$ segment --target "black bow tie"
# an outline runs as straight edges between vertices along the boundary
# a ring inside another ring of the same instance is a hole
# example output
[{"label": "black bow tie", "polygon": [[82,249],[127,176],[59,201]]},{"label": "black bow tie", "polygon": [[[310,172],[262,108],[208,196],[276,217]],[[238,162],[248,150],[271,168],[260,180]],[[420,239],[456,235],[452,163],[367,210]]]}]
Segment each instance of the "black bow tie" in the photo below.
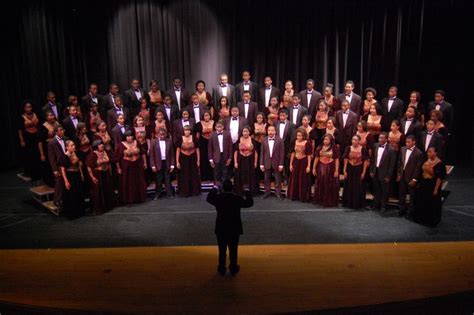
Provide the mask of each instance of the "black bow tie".
[{"label": "black bow tie", "polygon": [[407,121],[411,121],[409,122],[413,121],[413,118],[409,118],[411,119],[407,119]]},{"label": "black bow tie", "polygon": [[218,132],[217,134],[218,136],[223,135],[223,132]]},{"label": "black bow tie", "polygon": [[194,104],[193,107],[194,108],[199,108],[199,105]]},{"label": "black bow tie", "polygon": [[266,90],[271,90],[271,87],[266,87]]},{"label": "black bow tie", "polygon": [[245,103],[244,105],[249,105],[249,103]]},{"label": "black bow tie", "polygon": [[249,81],[247,81],[245,82],[244,80],[244,85],[249,85]]},{"label": "black bow tie", "polygon": [[172,106],[168,105],[164,105],[164,107],[168,109],[169,108]]},{"label": "black bow tie", "polygon": [[274,138],[270,138],[267,140],[271,141],[274,141]]},{"label": "black bow tie", "polygon": [[190,120],[186,119],[183,119],[183,122],[188,122]]},{"label": "black bow tie", "polygon": [[239,118],[235,117],[232,117],[232,120],[237,120]]},{"label": "black bow tie", "polygon": [[295,105],[297,106],[293,106],[294,109],[299,109],[299,105]]},{"label": "black bow tie", "polygon": [[221,88],[222,86],[223,88],[228,86],[226,85],[228,84],[221,84]]},{"label": "black bow tie", "polygon": [[391,98],[389,99],[391,100],[395,100],[397,98],[395,97]]},{"label": "black bow tie", "polygon": [[173,90],[177,91],[180,91],[180,88],[176,88]]},{"label": "black bow tie", "polygon": [[140,92],[140,90],[138,89],[136,89],[135,92]]},{"label": "black bow tie", "polygon": [[310,91],[307,91],[307,94],[312,94],[314,92]]},{"label": "black bow tie", "polygon": [[386,145],[380,145],[379,148],[385,148]]},{"label": "black bow tie", "polygon": [[427,135],[433,135],[433,132],[427,132]]},{"label": "black bow tie", "polygon": [[345,111],[345,112],[342,113],[344,114],[349,114],[349,111]]},{"label": "black bow tie", "polygon": [[408,151],[413,151],[413,148],[407,148]]}]

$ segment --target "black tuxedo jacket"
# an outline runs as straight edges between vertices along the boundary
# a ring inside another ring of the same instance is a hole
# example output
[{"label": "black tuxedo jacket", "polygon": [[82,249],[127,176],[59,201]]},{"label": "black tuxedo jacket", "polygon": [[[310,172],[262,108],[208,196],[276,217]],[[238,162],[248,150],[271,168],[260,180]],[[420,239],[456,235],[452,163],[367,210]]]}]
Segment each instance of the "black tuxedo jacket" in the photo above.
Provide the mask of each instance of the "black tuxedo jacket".
[{"label": "black tuxedo jacket", "polygon": [[256,118],[258,111],[258,106],[256,102],[250,101],[249,103],[249,107],[247,117],[245,117],[245,109],[244,102],[238,102],[237,106],[239,109],[239,115],[242,117],[246,118],[248,123],[252,129],[253,129]]},{"label": "black tuxedo jacket", "polygon": [[310,114],[314,114],[317,110],[317,106],[319,102],[322,97],[321,93],[313,89],[311,95],[312,95],[309,104],[308,101],[307,94],[307,89],[300,91],[299,94],[301,101],[301,105],[302,105],[308,109]]},{"label": "black tuxedo jacket", "polygon": [[[443,124],[447,127],[448,131],[448,132],[452,132],[453,125],[454,121],[454,111],[453,106],[452,104],[445,101],[443,101],[440,105],[440,109],[438,109],[442,112],[443,116]],[[435,102],[430,102],[428,108],[428,113],[436,109],[436,105]]]},{"label": "black tuxedo jacket", "polygon": [[[91,105],[94,101],[89,93],[87,94],[81,98],[81,111],[84,117],[88,117],[87,115],[90,111]],[[102,104],[102,100],[103,96],[97,94],[96,97],[96,102],[98,106],[98,110],[100,110]]]},{"label": "black tuxedo jacket", "polygon": [[[199,108],[199,121],[203,119],[203,116],[206,111],[207,111],[207,107],[204,105],[200,103],[198,104]],[[195,116],[193,105],[193,104],[189,105],[187,108],[188,112],[189,110],[190,117],[196,119],[194,120],[198,121]]]},{"label": "black tuxedo jacket", "polygon": [[[76,127],[75,127],[73,122],[71,116],[69,116],[63,120],[62,125],[64,127],[65,133],[68,138],[72,140],[74,140],[76,139],[77,131]],[[83,121],[78,116],[77,119],[78,123]]]},{"label": "black tuxedo jacket", "polygon": [[394,173],[396,165],[397,159],[396,152],[392,149],[388,143],[386,143],[382,155],[378,169],[377,167],[378,151],[380,146],[379,142],[374,145],[373,155],[371,160],[370,169],[370,174],[376,174],[378,180],[382,181],[387,177],[391,177]]},{"label": "black tuxedo jacket", "polygon": [[174,87],[166,92],[166,95],[170,96],[172,99],[172,103],[176,105],[178,109],[179,112],[183,109],[187,107],[189,104],[190,99],[189,94],[187,90],[183,88],[181,88],[180,99],[179,105],[176,93]]},{"label": "black tuxedo jacket", "polygon": [[[444,140],[442,135],[436,132],[433,132],[430,143],[428,144],[428,148],[430,147],[434,147],[437,149],[438,155],[440,159],[443,159],[444,155]],[[422,151],[426,159],[426,149],[425,151],[427,136],[428,136],[428,132],[426,130],[420,133],[418,144],[419,149]]]},{"label": "black tuxedo jacket", "polygon": [[[229,106],[232,107],[236,105],[236,90],[234,86],[230,84],[227,84],[227,97],[229,102]],[[222,88],[219,84],[218,86],[214,87],[212,93],[212,98],[217,109],[220,109],[220,100],[223,95],[222,92]]]},{"label": "black tuxedo jacket", "polygon": [[164,118],[169,122],[173,122],[175,120],[180,118],[181,116],[178,108],[176,104],[171,104],[170,107],[170,116],[172,117],[168,117],[166,109],[166,105],[162,104],[158,106],[155,113],[159,111],[163,113]]},{"label": "black tuxedo jacket", "polygon": [[407,121],[407,119],[405,118],[401,120],[400,125],[400,130],[404,135],[405,137],[411,135],[415,136],[417,143],[418,141],[422,130],[422,126],[420,122],[414,118],[408,129],[406,133],[405,132],[405,128]]},{"label": "black tuxedo jacket", "polygon": [[422,151],[415,146],[412,153],[409,158],[406,165],[405,170],[403,170],[407,151],[407,147],[403,146],[400,151],[400,157],[398,163],[398,175],[402,177],[406,182],[410,182],[412,180],[418,180],[421,174],[421,169],[424,159]]},{"label": "black tuxedo jacket", "polygon": [[[361,115],[362,113],[362,107],[363,107],[362,103],[362,99],[358,94],[354,93],[353,93],[350,104],[350,107],[351,111],[352,111],[358,115]],[[346,99],[345,93],[340,93],[342,94],[339,94],[337,98],[338,98],[339,102],[340,103]]]},{"label": "black tuxedo jacket", "polygon": [[382,99],[381,104],[382,113],[383,117],[382,127],[384,131],[388,131],[390,129],[391,121],[396,120],[400,121],[404,115],[405,108],[404,107],[404,103],[400,98],[396,97],[393,102],[392,106],[391,107],[389,112],[388,107],[388,103],[390,99],[391,98],[385,97],[387,98]]},{"label": "black tuxedo jacket", "polygon": [[[63,107],[59,102],[56,102],[56,108],[58,116],[57,118],[56,116],[57,121],[62,121],[64,116]],[[42,107],[43,117],[45,120],[46,118],[46,112],[48,111],[52,111],[54,114],[54,112],[52,109],[52,108],[49,103],[47,103]]]},{"label": "black tuxedo jacket", "polygon": [[336,127],[340,133],[340,140],[343,147],[351,144],[352,137],[356,134],[358,120],[358,115],[350,109],[349,114],[344,127],[343,120],[343,111],[341,110],[336,113]]},{"label": "black tuxedo jacket", "polygon": [[[257,83],[253,82],[254,81],[249,81],[249,90],[251,98],[252,101],[257,102],[258,96],[258,87]],[[236,100],[237,102],[241,102],[242,100],[242,96],[244,92],[244,84],[242,81],[235,86],[236,94]]]},{"label": "black tuxedo jacket", "polygon": [[263,87],[259,88],[258,97],[259,112],[264,112],[265,108],[267,108],[272,97],[278,97],[276,98],[280,99],[280,90],[277,88],[273,86],[271,86],[271,90],[267,105],[265,102],[265,93],[266,87]]},{"label": "black tuxedo jacket", "polygon": [[[125,106],[136,111],[137,111],[140,106],[140,103],[133,89],[129,89],[124,92],[124,96],[126,97],[125,102]],[[149,99],[149,95],[148,94],[144,89],[140,88],[139,90],[142,98],[146,98],[147,100]]]},{"label": "black tuxedo jacket", "polygon": [[[305,107],[300,105],[298,111],[296,119],[296,123],[295,126],[297,127],[301,126],[303,117],[308,114],[308,109]],[[289,115],[289,116],[288,120],[293,123],[294,123],[294,113],[296,110],[293,105],[292,107],[288,107]]]}]

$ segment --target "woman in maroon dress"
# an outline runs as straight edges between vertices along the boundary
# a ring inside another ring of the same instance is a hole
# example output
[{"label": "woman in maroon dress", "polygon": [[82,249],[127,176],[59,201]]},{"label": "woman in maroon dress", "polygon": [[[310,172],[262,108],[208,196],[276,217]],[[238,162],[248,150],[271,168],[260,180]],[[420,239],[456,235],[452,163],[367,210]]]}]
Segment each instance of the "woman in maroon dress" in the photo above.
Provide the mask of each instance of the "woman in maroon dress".
[{"label": "woman in maroon dress", "polygon": [[367,122],[363,121],[360,121],[357,125],[357,130],[356,134],[360,137],[360,145],[361,145],[366,148],[370,158],[372,155],[372,153],[375,141],[374,142],[374,138],[371,133],[368,132],[367,126]]},{"label": "woman in maroon dress", "polygon": [[323,138],[322,144],[315,150],[315,158],[313,168],[313,174],[316,178],[315,183],[314,203],[327,207],[334,207],[338,206],[340,185],[339,180],[339,148],[335,142],[334,136],[327,134]]},{"label": "woman in maroon dress", "polygon": [[199,195],[201,191],[201,183],[199,171],[200,163],[200,157],[199,142],[192,134],[192,130],[190,126],[184,126],[183,136],[179,137],[177,142],[176,163],[177,169],[179,170],[178,177],[178,189],[180,197],[186,197]]},{"label": "woman in maroon dress", "polygon": [[88,130],[93,133],[97,132],[97,127],[101,120],[102,120],[100,114],[98,110],[98,104],[94,102],[92,102],[90,106],[89,113],[85,114],[87,115],[86,124]]},{"label": "woman in maroon dress", "polygon": [[359,209],[363,207],[365,203],[365,178],[369,157],[367,150],[364,146],[360,144],[360,136],[355,134],[352,140],[352,145],[346,148],[343,156],[344,160],[344,179],[345,179],[342,199],[344,207],[355,209]]},{"label": "woman in maroon dress", "polygon": [[115,153],[117,172],[120,176],[119,183],[119,196],[121,204],[128,204],[144,202],[146,199],[146,183],[144,170],[147,169],[145,152],[142,152],[139,145],[131,131],[125,131],[124,136],[125,140],[118,144]]},{"label": "woman in maroon dress", "polygon": [[41,158],[39,146],[39,120],[37,116],[33,111],[33,107],[30,101],[25,101],[23,105],[23,113],[20,120],[18,133],[20,142],[24,170],[24,174],[34,180],[41,179]]},{"label": "woman in maroon dress", "polygon": [[408,105],[405,107],[407,108],[411,106],[416,108],[417,115],[416,120],[417,118],[420,122],[423,127],[425,124],[425,109],[424,104],[420,103],[421,97],[420,93],[417,91],[412,91],[411,90],[409,99],[410,101]]},{"label": "woman in maroon dress", "polygon": [[329,115],[327,103],[323,100],[321,100],[318,105],[318,108],[313,118],[314,120],[313,129],[311,132],[310,138],[314,140],[315,144],[315,147],[321,145],[323,136],[326,134],[326,124],[329,118]]},{"label": "woman in maroon dress", "polygon": [[297,128],[295,137],[296,139],[291,149],[290,162],[290,177],[287,192],[288,198],[292,200],[299,200],[302,202],[309,202],[311,194],[311,170],[312,144],[307,135],[306,131],[301,128]]},{"label": "woman in maroon dress", "polygon": [[[88,131],[85,122],[79,122],[76,127],[77,131],[76,143],[77,151],[77,155],[82,163],[82,173],[87,174],[86,158],[91,152],[91,142],[92,136]],[[84,193],[87,197],[89,194],[90,186],[90,182],[89,178],[85,175],[84,182]]]},{"label": "woman in maroon dress", "polygon": [[39,148],[40,152],[41,164],[42,179],[44,183],[50,187],[54,187],[55,183],[55,179],[48,158],[48,143],[54,138],[55,134],[54,130],[59,124],[56,119],[56,117],[52,111],[47,111],[45,115],[46,121],[40,126],[39,135]]},{"label": "woman in maroon dress", "polygon": [[340,102],[338,98],[333,95],[333,91],[334,85],[330,83],[327,83],[324,90],[323,94],[323,98],[326,103],[328,107],[328,111],[330,115],[331,116],[335,115],[335,114],[339,109],[340,111]]},{"label": "woman in maroon dress", "polygon": [[256,173],[258,158],[258,154],[256,150],[256,140],[251,138],[251,131],[250,127],[246,126],[242,128],[242,135],[233,147],[235,148],[234,155],[234,166],[235,170],[234,179],[234,190],[236,194],[243,195],[244,190],[248,188],[253,195],[258,194],[258,187]]},{"label": "woman in maroon dress", "polygon": [[217,113],[216,121],[219,120],[223,120],[228,117],[230,116],[230,107],[228,98],[226,96],[222,96],[219,101],[219,107],[216,109]]},{"label": "woman in maroon dress", "polygon": [[101,140],[104,145],[104,149],[106,150],[109,157],[111,158],[113,157],[112,144],[112,139],[110,135],[107,130],[107,126],[105,122],[104,121],[100,121],[97,126],[97,131],[94,135],[94,140]]},{"label": "woman in maroon dress", "polygon": [[212,97],[205,89],[206,85],[205,81],[201,80],[200,80],[196,82],[195,87],[196,91],[194,92],[198,95],[199,103],[203,104],[211,114],[211,118],[215,118],[215,112]]},{"label": "woman in maroon dress", "polygon": [[92,152],[87,156],[86,163],[89,176],[91,180],[90,199],[90,203],[91,213],[94,215],[99,215],[111,210],[112,210],[116,203],[116,197],[113,189],[113,185],[111,163],[111,158],[109,157],[101,140],[95,140],[92,146]]},{"label": "woman in maroon dress", "polygon": [[[208,146],[209,140],[214,129],[214,120],[212,120],[211,112],[207,111],[203,115],[203,119],[195,125],[195,133],[197,138],[199,142],[200,154],[204,157],[208,157]],[[201,181],[214,181],[213,169],[208,159],[206,158],[201,160],[200,169]]]}]

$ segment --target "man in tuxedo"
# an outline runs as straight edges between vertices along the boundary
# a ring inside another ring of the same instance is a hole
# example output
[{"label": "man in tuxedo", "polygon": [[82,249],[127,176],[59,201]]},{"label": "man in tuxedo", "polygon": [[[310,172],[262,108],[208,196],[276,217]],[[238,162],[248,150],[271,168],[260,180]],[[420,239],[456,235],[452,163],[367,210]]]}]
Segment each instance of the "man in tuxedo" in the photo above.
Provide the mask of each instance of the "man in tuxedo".
[{"label": "man in tuxedo", "polygon": [[153,173],[155,173],[156,187],[156,194],[153,200],[157,200],[160,196],[162,192],[164,183],[166,191],[167,198],[173,198],[171,182],[171,174],[175,168],[175,152],[171,140],[167,136],[167,131],[161,127],[158,131],[158,137],[152,140],[150,147],[150,162]]},{"label": "man in tuxedo", "polygon": [[179,113],[183,109],[187,107],[189,103],[189,95],[187,91],[187,90],[182,87],[182,82],[180,78],[177,77],[173,79],[173,87],[165,93],[168,95],[172,98],[173,102],[172,103],[176,105],[178,109]]},{"label": "man in tuxedo", "polygon": [[79,122],[81,122],[77,108],[75,105],[70,105],[69,108],[69,113],[68,117],[63,120],[62,124],[65,130],[65,133],[68,138],[75,141],[77,138],[77,126]]},{"label": "man in tuxedo", "polygon": [[395,151],[388,145],[387,140],[388,138],[387,133],[383,132],[379,135],[379,142],[374,145],[374,153],[371,160],[370,169],[370,175],[373,181],[374,201],[371,209],[381,209],[381,214],[386,211],[387,204],[389,197],[390,179],[395,170],[397,157]]},{"label": "man in tuxedo", "polygon": [[46,113],[49,111],[53,112],[57,120],[57,121],[61,121],[63,118],[63,108],[61,104],[56,101],[56,95],[54,92],[50,91],[47,94],[46,99],[47,97],[47,103],[42,107],[43,117],[45,120],[46,118]]},{"label": "man in tuxedo", "polygon": [[247,125],[247,121],[244,117],[240,117],[240,112],[238,107],[233,107],[231,110],[231,116],[226,118],[224,121],[225,129],[225,130],[229,132],[231,136],[232,142],[234,144],[238,141],[240,136],[242,135],[242,131],[243,127]]},{"label": "man in tuxedo", "polygon": [[249,189],[245,189],[244,197],[238,196],[233,193],[233,185],[230,180],[226,180],[223,184],[223,193],[219,193],[215,186],[207,196],[207,202],[215,206],[217,213],[215,228],[219,252],[218,266],[217,269],[218,273],[223,276],[226,272],[226,261],[227,247],[229,250],[229,260],[230,258],[229,270],[232,276],[236,275],[240,269],[238,263],[238,246],[240,236],[243,232],[241,217],[241,208],[247,208],[252,207],[254,202]]},{"label": "man in tuxedo", "polygon": [[171,129],[171,133],[173,141],[174,148],[178,147],[179,143],[178,144],[179,139],[183,136],[184,132],[184,126],[190,126],[191,129],[194,130],[195,121],[194,118],[189,117],[190,115],[187,109],[182,110],[182,115],[181,119],[177,119],[172,122]]},{"label": "man in tuxedo", "polygon": [[56,207],[61,207],[62,197],[64,189],[64,183],[62,178],[59,165],[65,154],[66,150],[66,146],[64,136],[64,128],[58,124],[54,129],[55,137],[48,142],[48,159],[55,178],[54,197],[53,202]]},{"label": "man in tuxedo", "polygon": [[338,94],[338,98],[341,103],[345,100],[349,102],[349,106],[351,111],[352,111],[358,115],[362,115],[362,98],[357,94],[353,92],[355,85],[353,81],[349,80],[345,83],[344,89],[344,93]]},{"label": "man in tuxedo", "polygon": [[242,97],[242,101],[238,102],[237,106],[239,109],[240,116],[246,119],[251,128],[253,129],[257,114],[258,110],[258,106],[257,103],[253,102],[251,99],[251,93],[248,91],[244,91]]},{"label": "man in tuxedo", "polygon": [[423,152],[424,159],[427,159],[427,152],[429,147],[435,147],[439,158],[443,160],[444,158],[444,140],[442,135],[434,131],[435,124],[432,120],[428,120],[426,124],[426,130],[421,133],[419,138],[418,145],[419,149]]},{"label": "man in tuxedo", "polygon": [[194,92],[191,96],[191,103],[188,108],[189,113],[191,118],[195,118],[194,119],[196,123],[201,122],[199,121],[203,119],[204,114],[207,110],[207,107],[199,102],[199,96],[195,93]]},{"label": "man in tuxedo", "polygon": [[220,105],[220,100],[222,96],[226,96],[227,97],[229,102],[228,103],[230,107],[236,106],[236,91],[234,86],[230,84],[229,85],[228,75],[224,73],[220,75],[219,81],[219,85],[213,88],[212,98],[219,107]]},{"label": "man in tuxedo", "polygon": [[[411,135],[406,138],[406,146],[403,146],[400,151],[400,156],[398,166],[397,182],[399,182],[399,216],[403,216],[407,215],[410,219],[413,215],[414,207],[414,201],[417,183],[418,180],[421,174],[421,169],[423,161],[423,154],[416,146],[416,141],[415,136]],[[407,213],[406,196],[408,192],[410,198]]]},{"label": "man in tuxedo", "polygon": [[118,96],[114,97],[114,104],[113,106],[107,113],[106,123],[109,131],[113,128],[114,128],[117,122],[117,119],[119,115],[123,115],[126,123],[130,121],[129,117],[130,117],[128,108],[124,108],[123,105],[123,100],[121,96]]},{"label": "man in tuxedo", "polygon": [[236,98],[237,102],[239,102],[243,101],[243,96],[244,92],[249,92],[251,97],[251,101],[256,102],[257,102],[258,88],[258,84],[250,80],[251,76],[249,71],[246,70],[242,72],[242,79],[243,81],[237,84],[235,88],[236,88]]},{"label": "man in tuxedo", "polygon": [[161,104],[157,107],[156,112],[162,112],[165,119],[166,120],[170,123],[174,121],[175,120],[180,118],[180,114],[178,108],[176,104],[172,103],[172,99],[170,95],[166,95],[163,100],[163,104]]},{"label": "man in tuxedo", "polygon": [[[352,138],[356,133],[357,130],[358,116],[356,113],[349,109],[349,101],[344,99],[341,103],[341,109],[336,114],[336,128],[338,129],[340,136],[340,147],[341,157],[343,156],[346,147],[351,145]],[[344,163],[340,163],[342,168],[343,164]]]},{"label": "man in tuxedo", "polygon": [[448,131],[448,137],[452,131],[454,120],[454,112],[453,105],[450,103],[445,101],[445,92],[442,90],[435,90],[434,101],[430,102],[428,107],[429,113],[433,110],[440,110],[443,115],[443,124],[447,127]]},{"label": "man in tuxedo", "polygon": [[208,157],[210,164],[213,169],[214,177],[214,185],[220,188],[223,182],[228,179],[228,169],[232,161],[233,157],[233,145],[231,136],[229,132],[224,131],[224,127],[222,122],[218,121],[215,126],[216,130],[212,132],[211,136],[208,143]]},{"label": "man in tuxedo", "polygon": [[130,130],[130,128],[125,122],[125,118],[124,114],[119,114],[116,119],[116,123],[114,127],[111,129],[110,134],[113,141],[114,149],[116,149],[120,143],[124,140],[124,134],[125,132]]},{"label": "man in tuxedo", "polygon": [[279,98],[280,96],[280,90],[272,85],[272,79],[269,75],[264,78],[264,87],[260,88],[259,91],[258,99],[259,111],[262,112],[268,107],[270,103],[270,98],[275,97]]},{"label": "man in tuxedo", "polygon": [[260,153],[260,168],[264,175],[264,182],[265,192],[263,197],[264,199],[269,197],[271,193],[271,177],[273,172],[275,180],[275,191],[278,199],[282,200],[281,189],[281,174],[284,168],[284,145],[283,140],[276,135],[276,130],[275,126],[270,125],[267,129],[268,136],[262,141]]},{"label": "man in tuxedo", "polygon": [[413,135],[417,139],[417,143],[418,142],[420,134],[422,130],[422,126],[420,122],[415,118],[416,114],[416,110],[413,106],[409,106],[406,111],[405,113],[405,117],[401,120],[400,125],[400,131],[403,133],[405,137],[409,135]]},{"label": "man in tuxedo", "polygon": [[101,108],[100,99],[101,101],[102,96],[98,94],[98,88],[97,84],[93,83],[91,83],[88,90],[88,94],[87,94],[81,98],[81,111],[83,114],[85,119],[87,119],[90,112],[90,109],[93,103],[97,104],[99,109]]},{"label": "man in tuxedo", "polygon": [[290,157],[289,155],[291,143],[293,142],[295,136],[295,132],[296,126],[292,122],[288,120],[288,113],[286,109],[279,109],[279,120],[275,122],[276,133],[283,142],[284,146],[284,172],[283,176],[285,181],[287,181],[290,175],[289,168]]},{"label": "man in tuxedo", "polygon": [[307,116],[308,109],[300,104],[300,95],[296,94],[292,96],[292,105],[289,109],[289,120],[294,124],[296,128],[302,125],[302,119],[306,114]]},{"label": "man in tuxedo", "polygon": [[126,99],[126,106],[129,110],[132,117],[136,116],[140,110],[140,101],[143,97],[144,98],[148,100],[148,94],[140,85],[140,80],[139,80],[135,78],[131,80],[131,85],[130,89],[126,90],[124,93],[124,95]]},{"label": "man in tuxedo", "polygon": [[314,89],[315,83],[313,79],[308,79],[306,82],[306,89],[299,92],[299,96],[301,104],[308,110],[309,110],[309,114],[313,117],[313,115],[317,110],[317,106],[319,102],[319,101],[322,97],[321,93],[315,90]]},{"label": "man in tuxedo", "polygon": [[[119,86],[115,83],[111,83],[109,86],[109,91],[107,95],[102,96],[102,101],[100,105],[99,110],[101,117],[105,120],[107,116],[107,112],[115,107],[115,97],[120,96],[119,91]],[[122,104],[123,102],[123,98],[121,98],[122,100]]]},{"label": "man in tuxedo", "polygon": [[389,131],[391,123],[394,119],[400,121],[403,116],[404,110],[404,103],[401,99],[397,97],[398,90],[396,86],[391,86],[388,91],[388,97],[382,99],[381,104],[382,113],[383,117],[382,126],[383,131]]}]

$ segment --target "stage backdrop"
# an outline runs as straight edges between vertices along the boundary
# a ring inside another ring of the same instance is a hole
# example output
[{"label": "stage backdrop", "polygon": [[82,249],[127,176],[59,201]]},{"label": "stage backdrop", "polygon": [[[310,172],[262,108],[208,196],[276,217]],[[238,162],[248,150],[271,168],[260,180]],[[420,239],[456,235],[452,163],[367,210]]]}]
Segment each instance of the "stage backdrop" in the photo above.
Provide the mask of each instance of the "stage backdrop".
[{"label": "stage backdrop", "polygon": [[454,104],[456,116],[457,161],[468,160],[472,151],[471,106],[467,101],[466,84],[463,75],[473,50],[465,48],[463,30],[467,30],[473,7],[472,3],[458,0],[445,1],[216,1],[25,1],[15,1],[17,9],[5,10],[2,28],[4,41],[2,65],[2,126],[8,135],[7,144],[2,151],[2,165],[7,168],[17,163],[17,123],[23,99],[32,99],[38,110],[44,103],[47,90],[54,90],[64,105],[69,94],[84,95],[90,82],[98,82],[101,94],[106,93],[108,83],[116,81],[124,91],[133,77],[140,78],[146,87],[151,79],[157,79],[163,90],[169,89],[173,76],[180,76],[190,90],[197,79],[204,79],[211,90],[221,72],[229,73],[232,84],[239,82],[242,69],[250,70],[255,80],[261,83],[265,75],[272,75],[275,85],[282,87],[285,80],[292,79],[298,89],[303,89],[306,78],[315,78],[318,91],[328,82],[335,84],[336,93],[341,92],[345,79],[355,80],[357,94],[370,85],[378,90],[378,99],[385,97],[387,88],[394,84],[399,86],[400,97],[407,101],[410,89],[421,90],[424,103],[431,101],[433,92],[437,87],[447,90],[447,100]]}]

